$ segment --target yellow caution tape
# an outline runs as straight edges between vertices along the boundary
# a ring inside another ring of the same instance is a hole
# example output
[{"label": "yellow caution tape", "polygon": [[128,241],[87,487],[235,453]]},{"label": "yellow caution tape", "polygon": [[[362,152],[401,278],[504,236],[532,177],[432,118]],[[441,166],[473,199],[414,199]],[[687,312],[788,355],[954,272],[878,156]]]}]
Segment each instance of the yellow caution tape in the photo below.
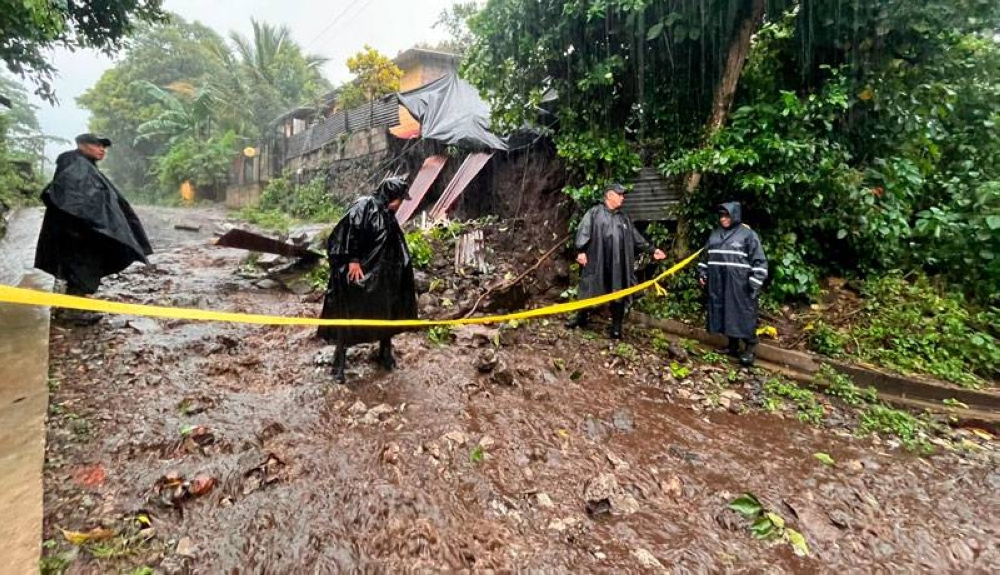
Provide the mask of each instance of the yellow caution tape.
[{"label": "yellow caution tape", "polygon": [[655,286],[658,292],[666,293],[658,282],[682,270],[701,254],[700,250],[653,279],[629,288],[602,296],[504,315],[433,321],[427,320],[324,319],[221,312],[197,309],[122,303],[0,285],[0,302],[26,305],[54,307],[117,314],[185,320],[222,322],[282,326],[394,327],[405,328],[415,328],[480,324],[490,324],[562,314],[615,301]]}]

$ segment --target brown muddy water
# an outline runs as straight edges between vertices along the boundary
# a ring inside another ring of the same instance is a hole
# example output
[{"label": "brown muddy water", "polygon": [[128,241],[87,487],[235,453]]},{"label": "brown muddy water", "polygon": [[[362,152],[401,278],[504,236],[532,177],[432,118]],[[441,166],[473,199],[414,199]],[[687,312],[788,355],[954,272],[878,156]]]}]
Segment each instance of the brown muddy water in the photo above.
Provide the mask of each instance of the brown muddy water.
[{"label": "brown muddy water", "polygon": [[[753,409],[750,399],[760,376],[741,371],[729,385],[730,409],[712,409],[678,396],[677,389],[698,390],[718,368],[691,363],[692,374],[682,385],[669,376],[668,360],[657,356],[632,332],[636,352],[627,360],[615,358],[604,339],[541,323],[502,331],[498,367],[485,376],[476,369],[495,334],[461,330],[452,344],[439,347],[417,332],[397,337],[398,372],[378,372],[367,347],[351,352],[348,386],[334,385],[324,364],[332,355],[310,330],[109,317],[92,326],[55,325],[52,332],[52,385],[45,486],[47,556],[67,560],[66,573],[127,573],[146,565],[161,573],[221,574],[432,573],[1000,573],[1000,475],[995,454],[945,454],[922,459],[836,429],[816,428]],[[316,315],[320,304],[283,292],[261,288],[235,273],[244,253],[190,244],[156,255],[154,268],[133,269],[110,282],[100,296],[127,301],[290,315]],[[798,558],[788,544],[757,541],[726,504],[750,491],[804,535],[812,553]],[[73,549],[58,530],[86,531],[104,525],[127,535]],[[602,504],[587,506],[600,474],[613,476]],[[828,453],[837,463],[826,467],[813,455]]]}]

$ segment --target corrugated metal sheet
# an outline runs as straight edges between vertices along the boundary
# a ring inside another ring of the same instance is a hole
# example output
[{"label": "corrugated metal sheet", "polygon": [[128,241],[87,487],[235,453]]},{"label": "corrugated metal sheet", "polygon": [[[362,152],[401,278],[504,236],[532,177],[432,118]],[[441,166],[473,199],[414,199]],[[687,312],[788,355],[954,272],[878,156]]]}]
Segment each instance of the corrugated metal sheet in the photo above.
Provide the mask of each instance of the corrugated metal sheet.
[{"label": "corrugated metal sheet", "polygon": [[403,202],[396,214],[398,222],[403,225],[412,217],[419,207],[422,201],[445,165],[447,158],[441,155],[435,155],[427,158],[424,162],[418,174],[409,189],[410,199]]},{"label": "corrugated metal sheet", "polygon": [[287,140],[286,159],[293,158],[313,152],[333,141],[342,134],[378,127],[393,126],[399,124],[399,100],[393,95],[372,104],[366,104],[350,110],[339,112],[304,131],[294,135]]},{"label": "corrugated metal sheet", "polygon": [[454,267],[456,273],[461,273],[464,269],[471,268],[478,270],[482,273],[487,273],[488,269],[484,251],[484,231],[480,229],[460,236],[456,245]]},{"label": "corrugated metal sheet", "polygon": [[672,212],[681,199],[680,180],[664,180],[655,168],[643,168],[632,182],[632,190],[627,196],[622,209],[633,221],[671,221],[676,219]]},{"label": "corrugated metal sheet", "polygon": [[468,155],[465,160],[429,214],[434,221],[444,219],[462,193],[480,172],[492,156],[494,152],[479,152]]}]

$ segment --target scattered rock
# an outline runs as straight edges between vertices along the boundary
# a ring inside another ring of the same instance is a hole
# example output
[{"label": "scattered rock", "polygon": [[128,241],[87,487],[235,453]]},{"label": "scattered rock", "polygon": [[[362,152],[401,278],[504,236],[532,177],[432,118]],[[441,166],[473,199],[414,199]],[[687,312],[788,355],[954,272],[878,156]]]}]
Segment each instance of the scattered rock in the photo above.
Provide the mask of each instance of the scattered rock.
[{"label": "scattered rock", "polygon": [[271,290],[280,289],[282,286],[282,284],[274,280],[270,279],[263,279],[255,282],[255,286],[263,290]]},{"label": "scattered rock", "polygon": [[598,443],[605,441],[609,437],[610,433],[607,425],[603,422],[590,417],[588,417],[584,422],[584,435],[593,442]]},{"label": "scattered rock", "polygon": [[682,485],[678,476],[671,476],[669,479],[660,481],[659,485],[662,492],[666,495],[676,498],[682,495]]},{"label": "scattered rock", "polygon": [[607,460],[617,469],[628,469],[629,465],[626,461],[614,453],[609,450],[606,454]]},{"label": "scattered rock", "polygon": [[636,549],[631,552],[632,556],[636,558],[643,567],[647,569],[665,570],[665,568],[653,554],[647,550],[643,549]]},{"label": "scattered rock", "polygon": [[580,522],[580,518],[571,516],[565,518],[553,520],[548,526],[548,529],[562,532],[563,531],[574,526]]},{"label": "scattered rock", "polygon": [[587,513],[592,517],[610,512],[612,509],[611,498],[617,494],[619,489],[618,483],[616,477],[610,473],[603,473],[589,480],[584,487],[583,497],[586,504]]},{"label": "scattered rock", "polygon": [[548,495],[544,493],[538,493],[535,497],[537,505],[544,509],[550,509],[554,507],[553,503]]},{"label": "scattered rock", "polygon": [[350,407],[348,411],[351,415],[358,416],[364,415],[368,410],[367,406],[363,402],[357,401]]},{"label": "scattered rock", "polygon": [[383,462],[392,465],[398,464],[400,458],[401,448],[397,443],[393,442],[387,445],[383,450],[381,458]]},{"label": "scattered rock", "polygon": [[633,416],[627,410],[619,409],[613,413],[613,422],[615,429],[625,432],[631,432],[635,429]]},{"label": "scattered rock", "polygon": [[[460,327],[453,332],[455,337],[456,343],[468,347],[482,347],[491,346],[499,337],[500,330],[481,325],[468,325]],[[461,303],[458,307],[463,307]]]},{"label": "scattered rock", "polygon": [[640,506],[637,500],[630,494],[615,494],[610,497],[609,501],[611,508],[611,513],[615,515],[624,516],[632,515],[640,510]]},{"label": "scattered rock", "polygon": [[484,435],[480,440],[478,444],[484,451],[488,451],[494,448],[497,442],[490,436]]},{"label": "scattered rock", "polygon": [[212,490],[216,483],[215,478],[210,476],[197,476],[191,483],[189,490],[190,494],[194,497],[199,497],[206,494]]},{"label": "scattered rock", "polygon": [[456,430],[447,433],[443,435],[441,439],[452,443],[460,447],[466,445],[468,442],[468,437],[465,433]]},{"label": "scattered rock", "polygon": [[498,365],[499,361],[498,352],[494,349],[488,348],[482,350],[475,363],[475,366],[480,373],[488,373],[494,370]]},{"label": "scattered rock", "polygon": [[668,347],[667,351],[670,358],[679,362],[687,362],[689,359],[689,354],[678,342],[671,342]]},{"label": "scattered rock", "polygon": [[178,543],[176,548],[175,553],[183,557],[193,558],[195,550],[192,540],[187,537],[183,537]]},{"label": "scattered rock", "polygon": [[513,386],[515,382],[514,375],[505,362],[501,360],[494,369],[491,378],[492,382],[497,385],[507,387]]},{"label": "scattered rock", "polygon": [[326,346],[319,350],[314,358],[314,363],[317,365],[326,366],[330,366],[334,365],[336,350],[336,346]]},{"label": "scattered rock", "polygon": [[395,411],[393,407],[387,404],[380,404],[367,411],[361,421],[362,424],[367,425],[375,425],[388,419]]}]

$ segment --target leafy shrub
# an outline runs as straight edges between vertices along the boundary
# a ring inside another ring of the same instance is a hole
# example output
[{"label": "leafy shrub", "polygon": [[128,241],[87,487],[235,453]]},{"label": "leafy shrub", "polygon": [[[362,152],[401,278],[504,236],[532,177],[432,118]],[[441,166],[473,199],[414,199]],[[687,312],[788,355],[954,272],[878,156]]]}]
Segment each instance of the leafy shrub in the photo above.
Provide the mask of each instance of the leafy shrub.
[{"label": "leafy shrub", "polygon": [[422,230],[414,230],[406,234],[406,240],[410,253],[414,268],[419,269],[425,269],[430,266],[433,256],[433,250],[431,245],[424,234]]},{"label": "leafy shrub", "polygon": [[280,211],[294,218],[303,220],[328,223],[337,222],[343,215],[345,208],[343,202],[338,201],[331,196],[326,188],[325,178],[318,176],[305,185],[297,185],[286,176],[272,180],[262,194],[260,202],[256,208],[265,211]]}]

